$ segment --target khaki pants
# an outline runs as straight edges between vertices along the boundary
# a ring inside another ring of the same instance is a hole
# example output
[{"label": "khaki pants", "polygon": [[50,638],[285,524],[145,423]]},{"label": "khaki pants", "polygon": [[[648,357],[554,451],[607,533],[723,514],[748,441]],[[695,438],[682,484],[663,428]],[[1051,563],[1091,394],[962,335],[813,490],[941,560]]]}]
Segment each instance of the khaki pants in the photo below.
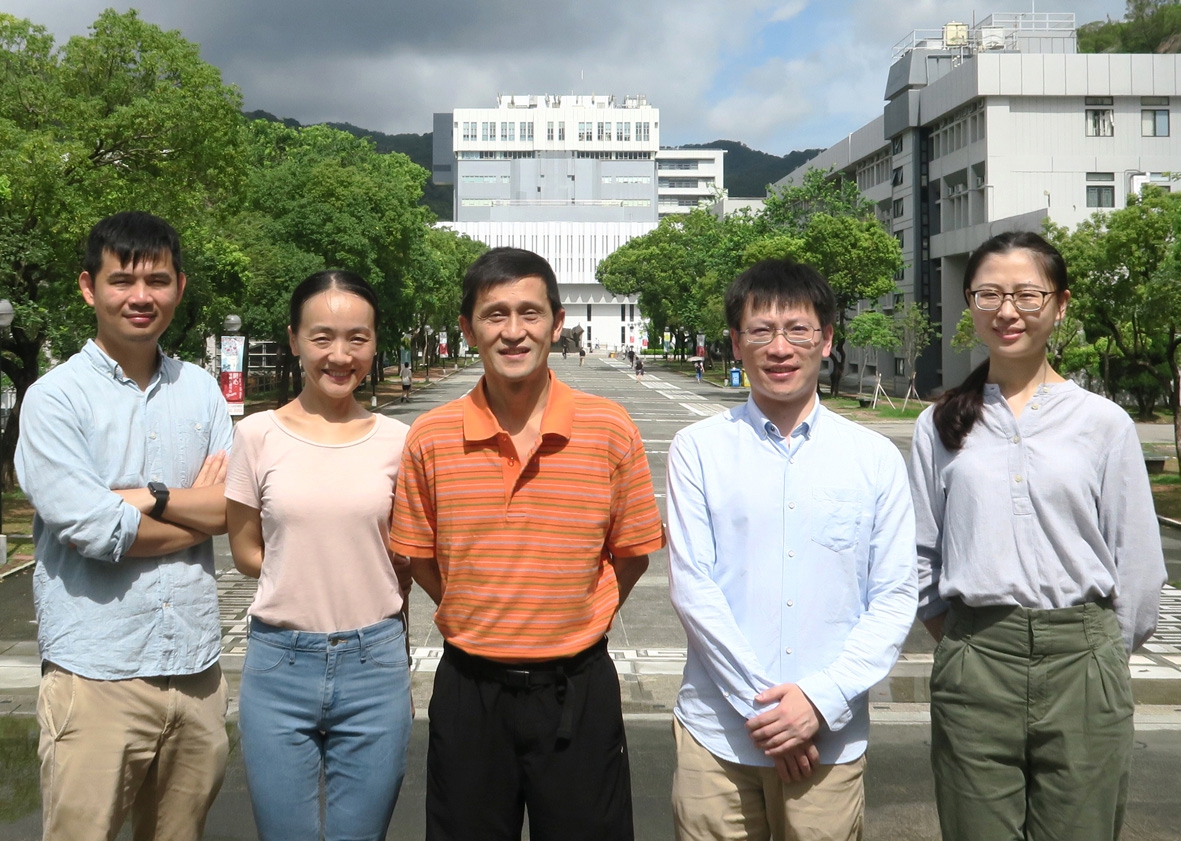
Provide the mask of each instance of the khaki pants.
[{"label": "khaki pants", "polygon": [[205,819],[224,778],[229,743],[225,729],[226,685],[218,665],[194,675],[112,681],[89,680],[47,663],[41,683],[38,703],[44,840],[49,841],[94,841],[114,839],[130,813],[135,841],[195,841],[202,836]]},{"label": "khaki pants", "polygon": [[769,841],[856,841],[862,837],[865,756],[846,764],[821,766],[812,777],[797,783],[783,783],[774,768],[742,765],[721,760],[706,750],[675,717],[673,722],[676,756],[672,796],[676,841]]},{"label": "khaki pants", "polygon": [[953,602],[934,660],[931,683],[932,760],[942,835],[948,841],[1097,841],[1118,838],[1124,814],[1133,748],[1133,704],[1126,652],[1113,609],[1094,604],[1051,610],[998,607],[972,608]]}]

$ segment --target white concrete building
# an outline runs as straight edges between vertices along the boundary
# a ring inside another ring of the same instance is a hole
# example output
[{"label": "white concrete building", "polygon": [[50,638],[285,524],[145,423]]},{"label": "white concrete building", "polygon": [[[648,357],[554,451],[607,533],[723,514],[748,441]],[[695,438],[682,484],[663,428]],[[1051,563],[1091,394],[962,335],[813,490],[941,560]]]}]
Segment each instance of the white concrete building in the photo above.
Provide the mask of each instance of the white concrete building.
[{"label": "white concrete building", "polygon": [[501,95],[491,108],[462,108],[435,115],[432,178],[436,184],[453,186],[454,222],[441,223],[488,245],[526,248],[544,256],[556,270],[569,327],[583,326],[585,343],[609,350],[643,346],[646,334],[635,296],[612,296],[594,278],[600,261],[633,237],[652,231],[662,214],[687,212],[704,199],[709,204],[723,187],[723,150],[661,150],[659,112],[643,96],[555,95]]},{"label": "white concrete building", "polygon": [[674,214],[686,214],[697,207],[712,207],[724,191],[724,149],[660,149],[656,156],[656,166],[658,181],[658,213],[661,217]]},{"label": "white concrete building", "polygon": [[645,327],[634,296],[616,296],[607,291],[595,278],[595,270],[604,258],[632,238],[647,233],[657,226],[655,222],[484,222],[440,223],[493,247],[506,246],[530,250],[545,258],[552,266],[557,276],[568,328],[583,327],[583,344],[592,350],[615,351],[631,347],[640,348],[646,336]]},{"label": "white concrete building", "polygon": [[[977,359],[950,346],[963,307],[962,273],[971,251],[994,233],[1019,229],[1040,231],[1043,218],[1072,228],[1098,210],[1125,206],[1128,195],[1152,182],[1168,185],[1168,173],[1181,169],[1181,135],[1171,130],[1171,106],[1181,104],[1181,59],[1175,55],[1078,54],[1073,13],[994,14],[973,27],[953,22],[933,32],[916,31],[896,45],[887,80],[884,113],[779,182],[799,181],[807,168],[831,168],[856,183],[900,241],[907,264],[898,284],[906,299],[924,302],[942,329],[942,343],[928,350],[919,365],[919,391],[959,384]],[[907,375],[901,360],[892,360],[895,379],[896,390],[904,389]],[[866,376],[873,369],[854,357],[852,376]],[[878,302],[889,310],[898,301]]]}]

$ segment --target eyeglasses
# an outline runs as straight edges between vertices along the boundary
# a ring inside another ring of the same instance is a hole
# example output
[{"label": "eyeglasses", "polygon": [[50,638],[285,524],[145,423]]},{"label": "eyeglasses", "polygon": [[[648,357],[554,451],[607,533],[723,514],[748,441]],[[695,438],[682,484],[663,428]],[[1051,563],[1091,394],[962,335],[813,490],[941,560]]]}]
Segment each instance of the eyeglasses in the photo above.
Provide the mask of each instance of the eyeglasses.
[{"label": "eyeglasses", "polygon": [[747,343],[751,345],[763,345],[771,343],[780,333],[790,344],[804,346],[812,344],[814,335],[820,332],[822,328],[813,328],[802,325],[793,325],[785,328],[758,327],[747,330],[743,330],[739,333],[744,336]]},{"label": "eyeglasses", "polygon": [[1046,300],[1049,296],[1054,295],[1056,291],[1047,291],[1032,289],[1025,289],[1014,292],[1003,293],[998,290],[986,289],[970,291],[971,296],[978,310],[985,312],[991,312],[998,311],[1002,306],[1005,298],[1009,298],[1017,310],[1021,312],[1037,312],[1044,308]]}]

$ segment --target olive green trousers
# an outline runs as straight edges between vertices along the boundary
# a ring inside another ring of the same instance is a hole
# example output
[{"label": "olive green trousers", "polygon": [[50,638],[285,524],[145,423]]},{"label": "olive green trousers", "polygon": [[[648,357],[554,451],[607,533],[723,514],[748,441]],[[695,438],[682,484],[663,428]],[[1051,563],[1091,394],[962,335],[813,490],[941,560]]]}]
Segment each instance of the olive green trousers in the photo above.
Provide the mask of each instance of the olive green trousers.
[{"label": "olive green trousers", "polygon": [[935,652],[931,683],[932,761],[941,828],[944,841],[1085,841],[1118,838],[1125,810],[1133,744],[1133,704],[1126,650],[1111,606],[1092,603],[1052,611],[1005,607],[972,608],[956,601],[945,622],[945,635]]}]

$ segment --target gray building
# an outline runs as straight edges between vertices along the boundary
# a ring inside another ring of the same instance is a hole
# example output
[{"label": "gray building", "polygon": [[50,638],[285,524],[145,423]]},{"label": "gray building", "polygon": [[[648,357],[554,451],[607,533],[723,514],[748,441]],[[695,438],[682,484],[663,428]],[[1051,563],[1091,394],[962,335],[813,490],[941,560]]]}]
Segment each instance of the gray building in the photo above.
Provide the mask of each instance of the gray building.
[{"label": "gray building", "polygon": [[[901,243],[907,266],[898,282],[904,298],[925,303],[942,330],[942,342],[929,349],[917,368],[920,392],[960,383],[980,356],[953,350],[950,343],[965,305],[961,289],[964,266],[973,249],[994,234],[1009,230],[1040,230],[1044,218],[1072,228],[1098,210],[1120,207],[1148,182],[1169,187],[1171,172],[1181,169],[1181,138],[1171,135],[1171,109],[1181,84],[1181,61],[1174,55],[1078,54],[1073,13],[993,14],[974,26],[953,22],[936,31],[912,33],[896,45],[888,74],[882,115],[854,132],[778,183],[798,182],[808,167],[827,169],[854,181]],[[909,376],[902,359],[892,359],[883,374],[901,392]],[[852,359],[849,375],[862,378],[874,373],[873,357]],[[898,302],[892,298],[875,304],[888,311]]]}]

